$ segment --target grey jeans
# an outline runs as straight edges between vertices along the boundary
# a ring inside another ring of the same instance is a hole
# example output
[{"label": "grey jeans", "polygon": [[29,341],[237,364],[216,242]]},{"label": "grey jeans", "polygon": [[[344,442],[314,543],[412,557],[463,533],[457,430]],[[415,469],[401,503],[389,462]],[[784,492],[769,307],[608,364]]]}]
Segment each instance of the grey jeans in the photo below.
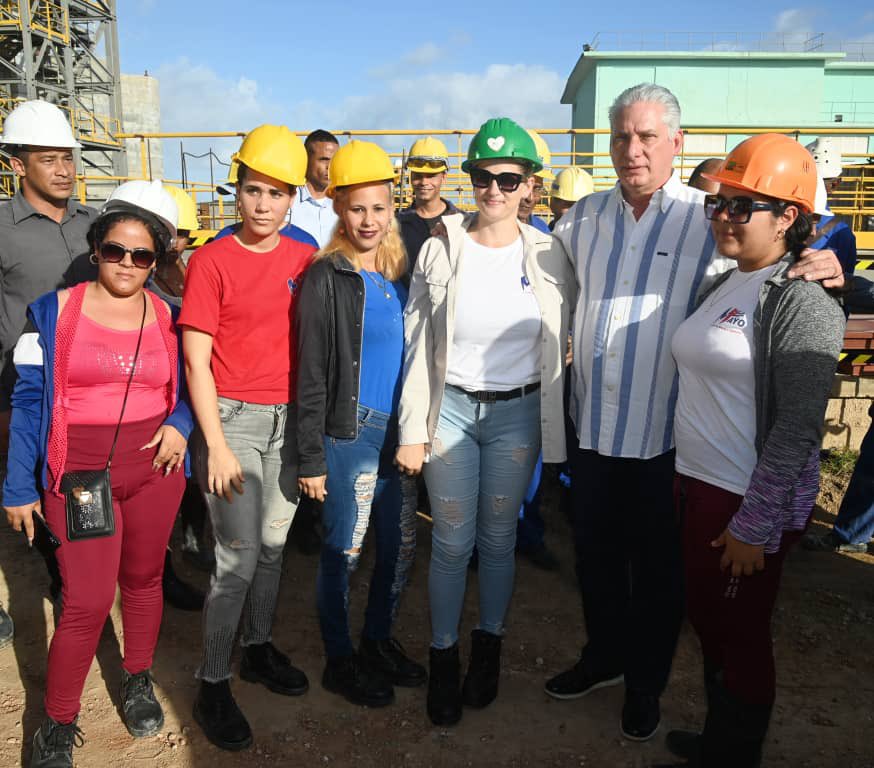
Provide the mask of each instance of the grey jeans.
[{"label": "grey jeans", "polygon": [[[298,503],[297,473],[296,422],[294,405],[260,405],[220,397],[218,405],[225,438],[241,465],[245,479],[243,495],[234,494],[232,503],[211,493],[205,493],[215,537],[215,567],[203,612],[203,653],[197,676],[208,682],[218,682],[230,678],[230,660],[241,614],[243,618],[241,642],[244,646],[270,642],[281,571],[283,549]],[[207,487],[207,451],[202,436],[198,434],[193,441],[195,472],[202,489]]]}]

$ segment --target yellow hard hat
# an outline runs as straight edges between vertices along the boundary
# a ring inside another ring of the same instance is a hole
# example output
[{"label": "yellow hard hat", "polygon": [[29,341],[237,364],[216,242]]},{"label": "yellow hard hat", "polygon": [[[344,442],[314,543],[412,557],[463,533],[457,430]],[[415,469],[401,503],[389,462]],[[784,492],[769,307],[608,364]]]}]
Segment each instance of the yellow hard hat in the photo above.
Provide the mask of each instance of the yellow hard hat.
[{"label": "yellow hard hat", "polygon": [[199,224],[197,216],[197,209],[194,200],[183,190],[177,187],[169,186],[164,185],[164,190],[172,196],[176,203],[178,211],[178,220],[177,229],[193,231],[199,229]]},{"label": "yellow hard hat", "polygon": [[592,193],[594,189],[593,180],[590,174],[579,166],[572,166],[561,170],[551,185],[551,196],[570,202],[575,202]]},{"label": "yellow hard hat", "polygon": [[329,168],[329,185],[326,191],[327,196],[333,198],[337,188],[364,183],[382,181],[395,181],[395,170],[387,153],[375,143],[357,140],[353,140],[339,148],[333,156]]},{"label": "yellow hard hat", "polygon": [[300,186],[305,183],[308,159],[306,150],[300,138],[284,126],[265,124],[250,131],[244,139],[238,152],[231,159],[242,163],[253,170],[294,186]]},{"label": "yellow hard hat", "polygon": [[447,147],[439,140],[429,136],[423,139],[416,140],[410,149],[407,161],[407,169],[413,172],[434,173],[449,171],[448,157]]},{"label": "yellow hard hat", "polygon": [[551,165],[551,153],[547,144],[543,138],[536,132],[529,129],[525,129],[534,142],[538,156],[540,157],[543,168],[535,174],[546,181],[554,180],[555,176],[548,166]]}]

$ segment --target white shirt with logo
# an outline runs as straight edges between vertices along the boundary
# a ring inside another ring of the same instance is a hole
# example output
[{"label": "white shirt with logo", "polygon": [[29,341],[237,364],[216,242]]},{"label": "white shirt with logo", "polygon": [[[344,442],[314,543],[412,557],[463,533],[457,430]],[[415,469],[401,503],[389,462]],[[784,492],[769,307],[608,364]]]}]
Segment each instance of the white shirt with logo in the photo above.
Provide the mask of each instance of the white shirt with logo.
[{"label": "white shirt with logo", "polygon": [[774,264],[752,272],[735,271],[678,328],[673,337],[672,350],[679,373],[679,391],[674,424],[677,471],[739,495],[744,495],[757,462],[755,445],[756,423],[753,323],[761,286],[774,270]]}]

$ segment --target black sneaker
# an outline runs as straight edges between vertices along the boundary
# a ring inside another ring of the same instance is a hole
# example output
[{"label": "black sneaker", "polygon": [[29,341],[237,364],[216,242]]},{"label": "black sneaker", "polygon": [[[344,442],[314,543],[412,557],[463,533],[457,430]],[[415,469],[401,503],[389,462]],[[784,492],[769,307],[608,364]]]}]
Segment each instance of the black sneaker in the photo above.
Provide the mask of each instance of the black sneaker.
[{"label": "black sneaker", "polygon": [[621,733],[627,739],[640,742],[649,740],[655,735],[660,723],[660,709],[658,696],[637,691],[627,690],[622,712],[621,725]]},{"label": "black sneaker", "polygon": [[122,713],[125,724],[130,734],[137,738],[141,738],[153,735],[163,727],[164,721],[164,715],[160,704],[155,697],[150,670],[146,670],[132,675],[122,668],[121,699]]},{"label": "black sneaker", "polygon": [[403,687],[417,687],[423,685],[427,679],[427,674],[425,668],[408,657],[400,643],[393,638],[376,641],[362,637],[359,648],[359,658],[373,670],[384,677],[393,685]]},{"label": "black sneaker", "polygon": [[0,648],[1,648],[12,643],[14,636],[14,624],[8,613],[3,608],[1,603],[0,606]]},{"label": "black sneaker", "polygon": [[219,748],[230,751],[237,751],[249,747],[253,740],[250,726],[232,696],[228,679],[215,683],[201,681],[200,688],[193,707],[193,716],[210,742]]},{"label": "black sneaker", "polygon": [[289,658],[275,648],[271,642],[246,646],[243,649],[240,670],[240,677],[248,682],[261,683],[274,693],[290,696],[300,696],[308,690],[309,684],[305,673],[291,664]]},{"label": "black sneaker", "polygon": [[341,695],[353,704],[375,708],[391,704],[394,700],[394,692],[392,686],[378,674],[374,673],[356,654],[342,657],[329,658],[322,677],[322,685],[326,690]]},{"label": "black sneaker", "polygon": [[567,700],[581,698],[598,689],[621,684],[624,679],[624,674],[592,674],[586,668],[582,659],[571,668],[555,676],[546,682],[544,689],[547,694],[556,699]]},{"label": "black sneaker", "polygon": [[48,717],[43,722],[34,736],[30,768],[73,768],[73,760],[72,751],[74,747],[81,747],[84,743],[83,735],[77,724],[78,717],[68,724],[61,724]]}]

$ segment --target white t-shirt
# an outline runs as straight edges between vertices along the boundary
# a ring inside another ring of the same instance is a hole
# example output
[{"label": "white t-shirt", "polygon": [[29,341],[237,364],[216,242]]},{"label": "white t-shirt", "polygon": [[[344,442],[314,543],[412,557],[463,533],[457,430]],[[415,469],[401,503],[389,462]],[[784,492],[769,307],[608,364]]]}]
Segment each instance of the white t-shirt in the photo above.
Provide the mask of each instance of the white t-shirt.
[{"label": "white t-shirt", "polygon": [[521,236],[508,246],[500,248],[483,247],[465,233],[463,248],[463,260],[456,297],[453,342],[448,355],[446,383],[469,390],[505,391],[540,381],[541,316],[538,303],[523,268],[523,244]]},{"label": "white t-shirt", "polygon": [[756,425],[753,325],[761,285],[775,270],[774,264],[752,272],[734,271],[720,287],[678,328],[673,337],[672,348],[679,374],[679,391],[674,424],[677,471],[739,495],[744,495],[757,462],[755,445]]}]

